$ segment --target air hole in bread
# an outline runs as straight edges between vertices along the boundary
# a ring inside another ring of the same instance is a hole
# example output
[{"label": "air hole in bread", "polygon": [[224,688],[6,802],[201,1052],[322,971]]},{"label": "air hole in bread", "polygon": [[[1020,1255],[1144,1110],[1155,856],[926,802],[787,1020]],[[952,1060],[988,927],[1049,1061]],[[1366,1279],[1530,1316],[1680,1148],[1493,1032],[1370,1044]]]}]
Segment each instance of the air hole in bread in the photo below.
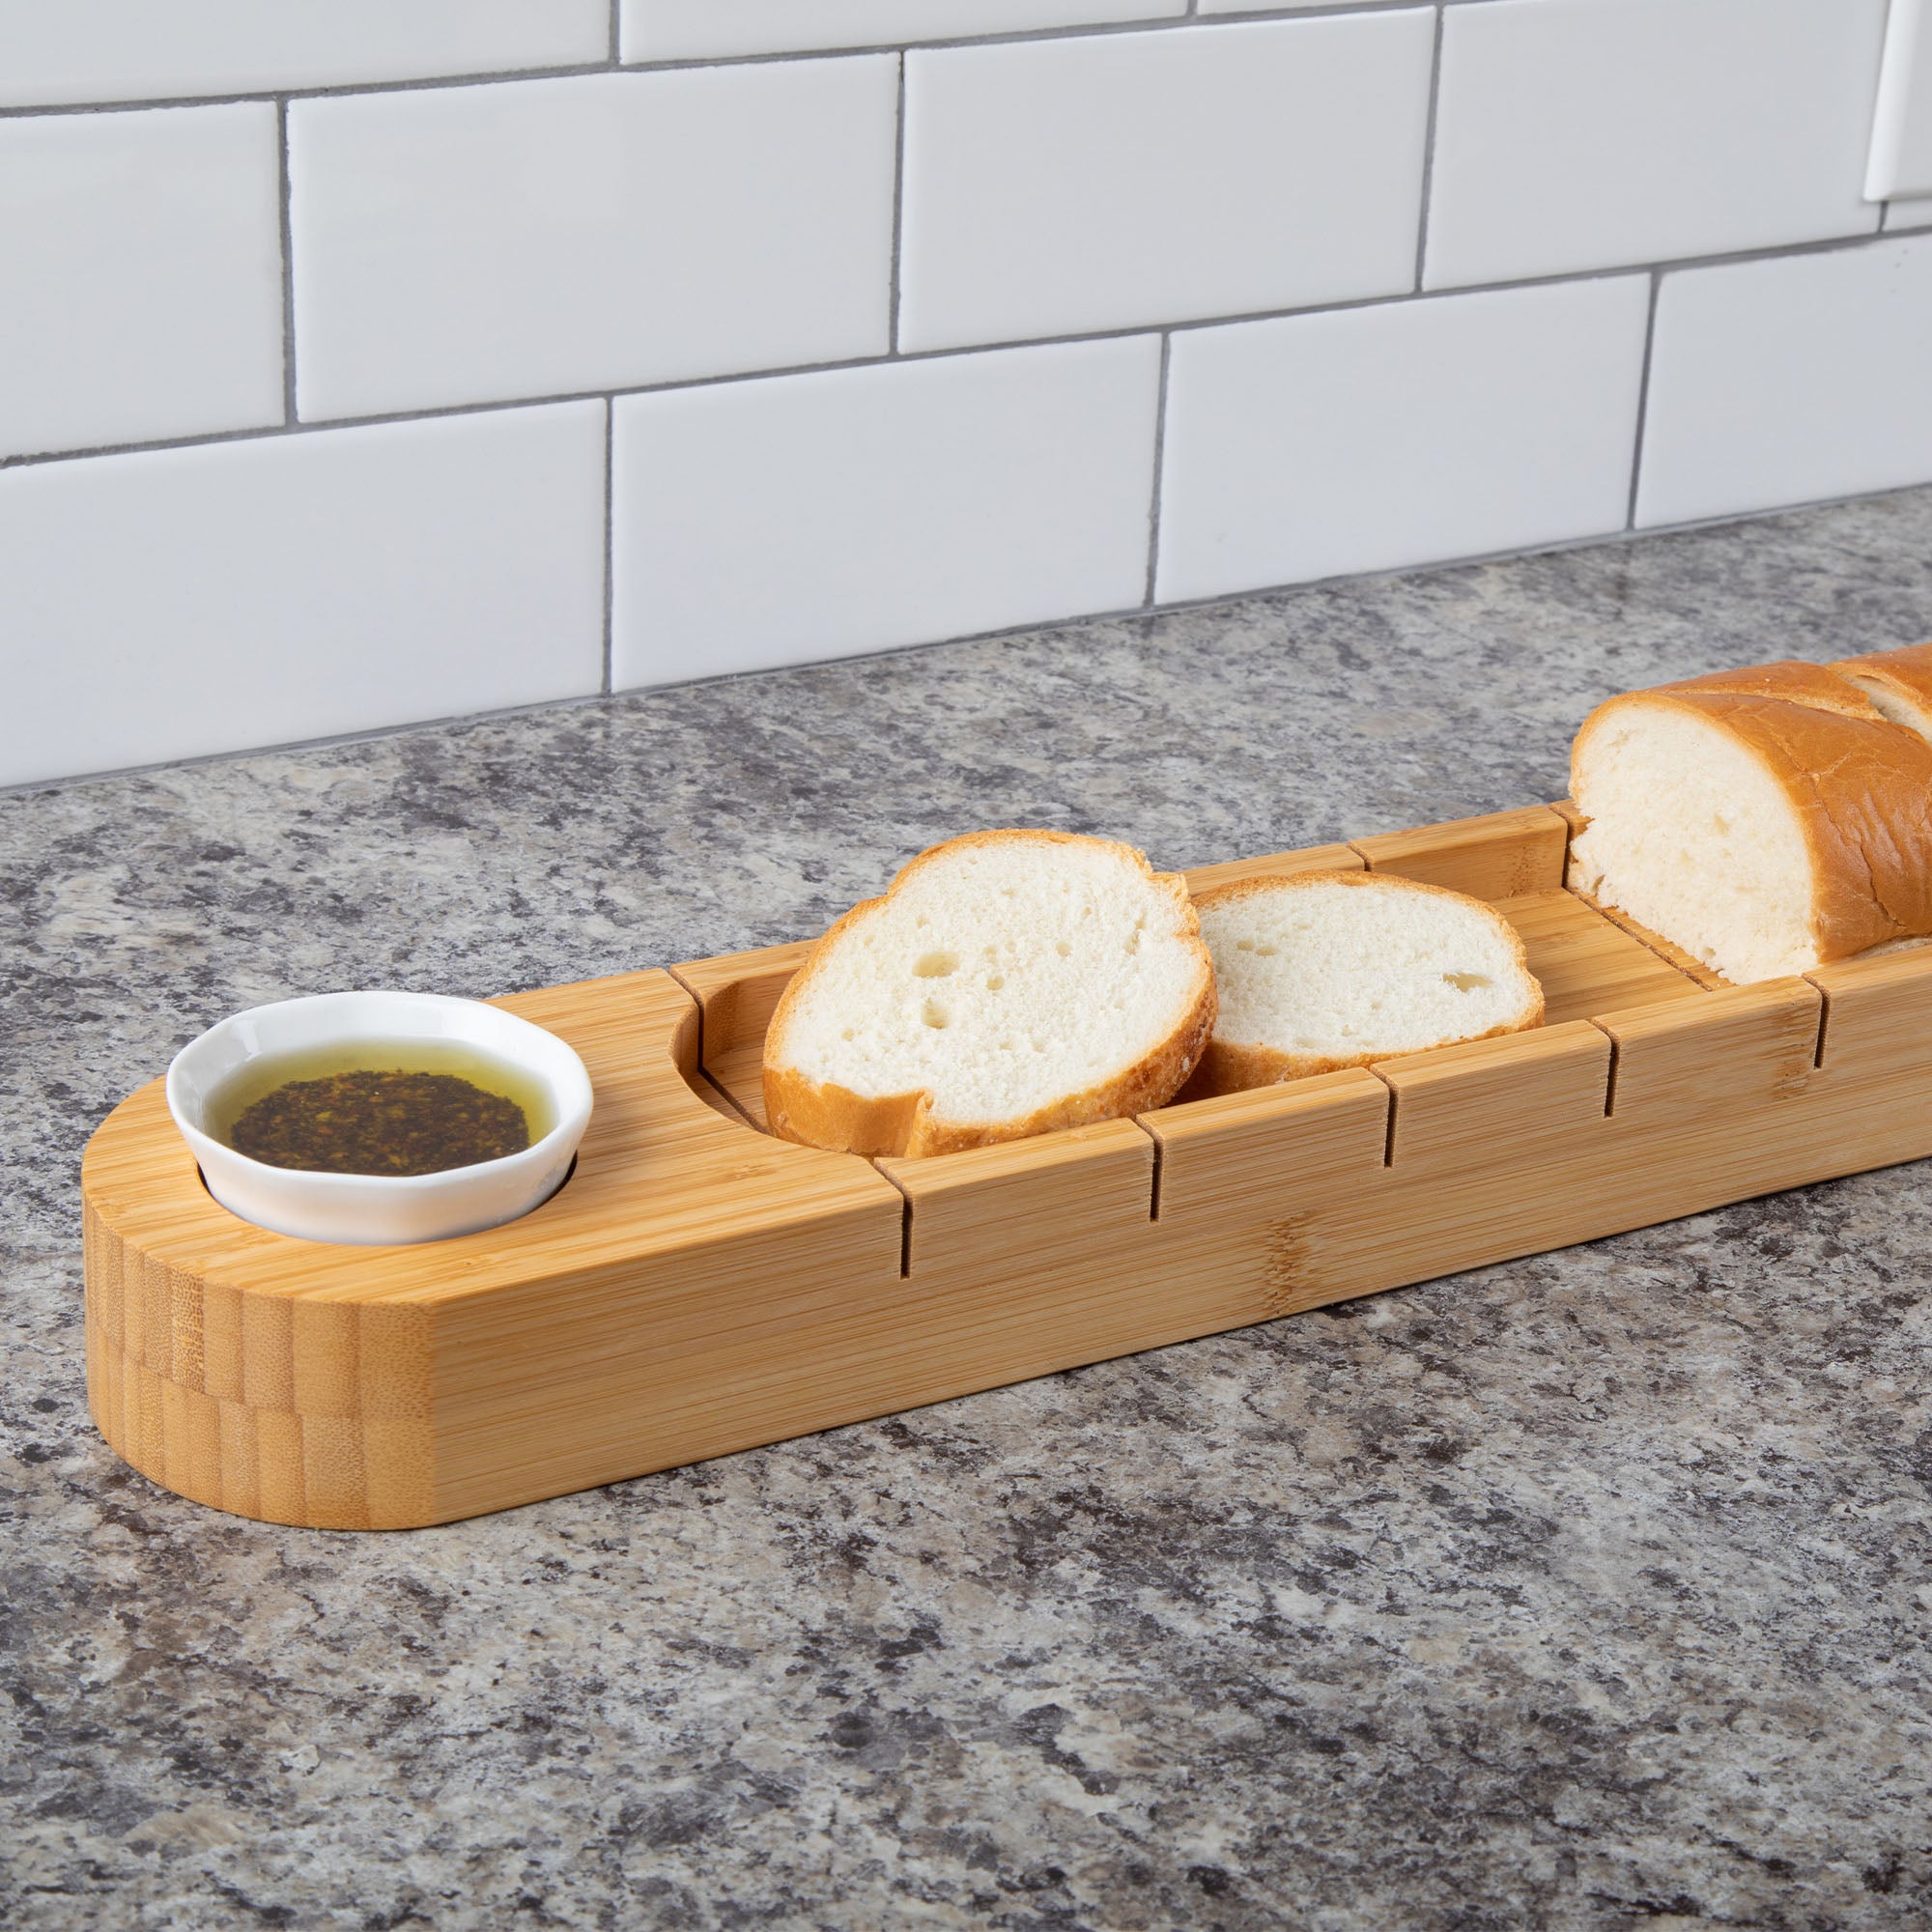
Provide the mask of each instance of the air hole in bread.
[{"label": "air hole in bread", "polygon": [[957,969],[959,962],[958,954],[948,951],[937,951],[924,953],[914,964],[913,971],[916,977],[927,979],[948,977]]},{"label": "air hole in bread", "polygon": [[924,1003],[922,1012],[922,1020],[925,1026],[936,1030],[943,1029],[949,1025],[951,1017],[949,1009],[938,1000],[929,998]]},{"label": "air hole in bread", "polygon": [[999,991],[1006,983],[1005,975],[998,973],[988,975],[984,983],[988,991]]},{"label": "air hole in bread", "polygon": [[1055,942],[1055,951],[1061,957],[1067,957],[1071,955],[1072,949],[1069,942],[1063,938]]},{"label": "air hole in bread", "polygon": [[1444,982],[1463,992],[1491,986],[1493,982],[1490,977],[1481,973],[1465,971],[1447,971],[1442,976]]}]

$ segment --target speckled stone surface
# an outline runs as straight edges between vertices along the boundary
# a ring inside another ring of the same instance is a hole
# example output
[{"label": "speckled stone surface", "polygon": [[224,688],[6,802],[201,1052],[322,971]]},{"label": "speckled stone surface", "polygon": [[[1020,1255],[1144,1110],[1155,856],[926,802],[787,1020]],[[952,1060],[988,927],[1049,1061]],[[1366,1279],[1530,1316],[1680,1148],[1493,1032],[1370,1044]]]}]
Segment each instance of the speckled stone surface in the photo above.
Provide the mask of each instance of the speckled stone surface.
[{"label": "speckled stone surface", "polygon": [[7,1927],[882,1927],[1134,1928],[1922,1927],[1932,1922],[1932,1208],[1922,1168],[1889,1171],[486,1520],[389,1537],[297,1532],[209,1513],[153,1488],[103,1448],[83,1410],[76,1160],[97,1120],[203,1025],[245,1003],[360,982],[485,994],[808,934],[931,839],[1008,821],[1122,833],[1174,867],[1560,796],[1569,730],[1617,687],[1765,657],[1880,649],[1932,636],[1932,491],[1718,529],[1381,581],[0,798],[5,1375],[0,1379],[0,1915]]}]

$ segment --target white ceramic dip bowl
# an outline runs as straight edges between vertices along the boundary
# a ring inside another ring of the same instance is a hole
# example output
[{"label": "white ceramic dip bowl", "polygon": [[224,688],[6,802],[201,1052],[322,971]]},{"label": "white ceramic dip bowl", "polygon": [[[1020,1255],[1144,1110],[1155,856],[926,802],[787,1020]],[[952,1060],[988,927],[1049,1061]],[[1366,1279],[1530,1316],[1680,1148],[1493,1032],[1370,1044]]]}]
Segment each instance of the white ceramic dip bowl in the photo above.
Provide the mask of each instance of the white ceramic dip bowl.
[{"label": "white ceramic dip bowl", "polygon": [[[592,1094],[588,1074],[576,1052],[553,1034],[497,1008],[459,997],[366,990],[323,995],[260,1006],[223,1020],[184,1048],[168,1067],[165,1096],[174,1121],[196,1156],[211,1195],[236,1215],[274,1232],[315,1241],[364,1245],[411,1243],[445,1238],[499,1225],[534,1209],[562,1184],[591,1115]],[[255,1063],[372,1041],[464,1047],[507,1065],[547,1096],[548,1130],[524,1151],[439,1173],[407,1177],[313,1172],[268,1165],[226,1146],[210,1131],[215,1102]]]}]

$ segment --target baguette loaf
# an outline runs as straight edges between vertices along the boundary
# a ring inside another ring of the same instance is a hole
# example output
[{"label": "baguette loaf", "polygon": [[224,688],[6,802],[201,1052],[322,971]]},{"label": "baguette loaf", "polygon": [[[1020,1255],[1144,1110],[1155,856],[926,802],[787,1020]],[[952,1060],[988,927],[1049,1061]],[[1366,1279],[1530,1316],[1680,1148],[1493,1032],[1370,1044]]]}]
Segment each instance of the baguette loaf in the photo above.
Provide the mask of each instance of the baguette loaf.
[{"label": "baguette loaf", "polygon": [[1572,748],[1572,797],[1588,823],[1571,844],[1571,884],[1632,917],[1738,984],[1802,972],[1824,962],[1932,932],[1932,743],[1911,721],[1932,698],[1931,646],[1823,667],[1786,661],[1612,697],[1588,716]]},{"label": "baguette loaf", "polygon": [[1215,1019],[1212,966],[1182,879],[1152,872],[1141,852],[1116,841],[1036,830],[973,834],[935,846],[903,867],[883,897],[859,904],[831,926],[782,995],[765,1038],[762,1082],[773,1131],[808,1145],[869,1154],[934,1155],[1163,1106],[1193,1070]]},{"label": "baguette loaf", "polygon": [[1197,903],[1203,933],[1214,960],[1221,1011],[1187,1099],[1263,1086],[1441,1045],[1535,1027],[1544,1017],[1543,990],[1529,971],[1521,938],[1503,917],[1482,901],[1432,885],[1374,872],[1321,872],[1237,882],[1204,895]]}]

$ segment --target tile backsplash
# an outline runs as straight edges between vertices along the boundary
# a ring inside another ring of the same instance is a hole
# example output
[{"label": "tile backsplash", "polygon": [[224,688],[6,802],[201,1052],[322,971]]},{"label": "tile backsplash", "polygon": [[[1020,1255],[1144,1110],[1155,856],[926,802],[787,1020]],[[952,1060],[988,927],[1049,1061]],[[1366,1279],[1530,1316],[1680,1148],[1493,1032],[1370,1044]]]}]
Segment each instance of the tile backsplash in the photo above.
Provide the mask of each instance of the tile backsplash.
[{"label": "tile backsplash", "polygon": [[0,0],[0,784],[18,783],[1661,526],[1932,479],[1932,203],[1865,199],[1889,0]]},{"label": "tile backsplash", "polygon": [[12,647],[0,724],[0,767],[21,776],[117,767],[569,696],[597,687],[604,654],[603,567],[607,403],[589,401],[118,454],[0,470],[0,582]]}]

